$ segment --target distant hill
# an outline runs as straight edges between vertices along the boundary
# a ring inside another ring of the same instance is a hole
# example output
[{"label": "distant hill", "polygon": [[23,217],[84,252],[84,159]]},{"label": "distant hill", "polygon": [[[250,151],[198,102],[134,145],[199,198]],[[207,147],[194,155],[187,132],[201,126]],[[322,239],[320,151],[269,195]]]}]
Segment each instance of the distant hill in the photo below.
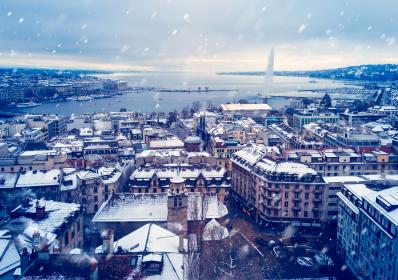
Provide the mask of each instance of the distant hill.
[{"label": "distant hill", "polygon": [[111,71],[95,70],[83,70],[75,69],[71,70],[65,69],[67,70],[58,69],[36,68],[21,68],[15,67],[17,68],[3,67],[5,68],[0,67],[0,74],[4,73],[8,74],[19,73],[31,73],[42,74],[51,75],[64,74],[62,75],[70,74],[77,75],[81,74],[85,75],[90,74],[103,74],[112,73]]},{"label": "distant hill", "polygon": [[[300,77],[321,78],[341,80],[362,81],[398,81],[398,64],[379,64],[375,65],[366,65],[352,66],[341,68],[322,70],[300,71],[275,71],[274,74],[276,76],[295,76]],[[260,71],[256,71],[250,72],[228,72],[216,73],[222,75],[264,75],[264,72]]]}]

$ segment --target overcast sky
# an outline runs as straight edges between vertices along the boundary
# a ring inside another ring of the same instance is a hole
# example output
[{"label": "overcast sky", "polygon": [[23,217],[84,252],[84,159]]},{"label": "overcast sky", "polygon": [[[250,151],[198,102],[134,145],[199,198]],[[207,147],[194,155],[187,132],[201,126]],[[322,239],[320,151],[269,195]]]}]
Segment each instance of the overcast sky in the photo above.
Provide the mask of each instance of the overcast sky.
[{"label": "overcast sky", "polygon": [[248,70],[262,70],[266,67],[268,54],[273,45],[275,49],[275,69],[283,70],[321,69],[371,63],[398,63],[398,0],[275,0],[271,1],[249,0],[141,0],[134,1],[120,0],[71,0],[67,1],[45,0],[0,0],[0,66],[21,66],[99,69],[225,71]]}]

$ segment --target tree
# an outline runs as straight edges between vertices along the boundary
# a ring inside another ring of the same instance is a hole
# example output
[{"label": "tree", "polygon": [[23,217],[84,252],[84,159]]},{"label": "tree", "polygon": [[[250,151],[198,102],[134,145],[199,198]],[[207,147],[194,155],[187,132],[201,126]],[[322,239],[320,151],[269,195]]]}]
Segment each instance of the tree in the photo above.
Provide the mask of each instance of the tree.
[{"label": "tree", "polygon": [[256,251],[252,249],[251,245],[236,232],[232,231],[228,237],[222,240],[205,242],[203,245],[201,252],[201,279],[263,279],[263,274],[264,259]]},{"label": "tree", "polygon": [[312,102],[313,101],[309,98],[307,97],[303,97],[305,98],[302,98],[302,101],[304,108],[308,107]]},{"label": "tree", "polygon": [[189,106],[186,106],[182,109],[181,114],[182,119],[188,119],[190,116],[190,110]]},{"label": "tree", "polygon": [[199,111],[201,107],[201,103],[199,101],[195,101],[192,103],[191,110],[192,114],[197,112]]},{"label": "tree", "polygon": [[168,120],[168,124],[171,124],[176,122],[177,120],[177,114],[174,110],[173,112],[169,112]]},{"label": "tree", "polygon": [[320,108],[325,109],[331,107],[332,107],[332,105],[331,98],[329,94],[325,93],[325,94],[321,100],[320,104]]}]

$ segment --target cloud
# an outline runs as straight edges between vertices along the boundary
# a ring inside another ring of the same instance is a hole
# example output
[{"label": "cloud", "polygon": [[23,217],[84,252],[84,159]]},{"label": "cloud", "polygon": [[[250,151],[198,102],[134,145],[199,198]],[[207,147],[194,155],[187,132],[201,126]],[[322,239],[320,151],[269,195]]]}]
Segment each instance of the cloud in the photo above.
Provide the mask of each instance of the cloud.
[{"label": "cloud", "polygon": [[326,68],[350,63],[355,64],[389,61],[398,62],[396,37],[398,37],[397,1],[381,0],[376,3],[370,0],[321,0],[274,0],[270,1],[222,0],[173,0],[129,1],[93,0],[71,1],[33,0],[28,1],[14,0],[3,0],[0,7],[0,65],[15,65],[28,64],[58,67],[72,66],[85,68],[162,69],[226,70],[230,69],[257,70],[264,68],[267,51],[274,45],[277,52],[276,69]]}]

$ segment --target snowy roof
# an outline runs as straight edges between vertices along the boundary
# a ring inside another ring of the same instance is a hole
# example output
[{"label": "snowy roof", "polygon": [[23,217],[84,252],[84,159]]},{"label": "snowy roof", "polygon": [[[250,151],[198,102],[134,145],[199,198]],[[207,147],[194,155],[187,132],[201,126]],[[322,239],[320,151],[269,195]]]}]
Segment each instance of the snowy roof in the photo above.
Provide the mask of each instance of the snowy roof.
[{"label": "snowy roof", "polygon": [[163,258],[163,254],[155,253],[149,253],[151,254],[144,255],[143,259],[142,257],[142,262],[161,262]]},{"label": "snowy roof", "polygon": [[49,170],[43,170],[25,171],[21,172],[18,178],[17,182],[16,187],[29,187],[44,186],[48,186],[59,185],[61,174],[61,170],[59,169],[53,169]]},{"label": "snowy roof", "polygon": [[[179,253],[179,236],[168,230],[155,224],[151,223],[148,223],[125,236],[114,242],[114,252],[117,252],[119,246],[124,252],[135,253]],[[103,251],[102,245],[96,248],[96,253],[102,253]],[[187,247],[187,239],[184,239],[184,246]]]},{"label": "snowy roof", "polygon": [[200,144],[202,142],[201,138],[197,136],[191,135],[192,136],[187,136],[189,137],[185,138],[184,142],[190,144]]},{"label": "snowy roof", "polygon": [[64,168],[63,171],[64,173],[60,189],[61,191],[65,191],[72,190],[77,188],[77,176],[76,169],[74,168]]},{"label": "snowy roof", "polygon": [[[37,219],[33,220],[28,218],[32,222],[25,225],[36,225],[40,229],[49,232],[54,232],[66,221],[69,216],[74,216],[75,212],[80,211],[80,204],[59,202],[50,200],[39,200],[39,204],[42,206],[45,206],[45,217],[42,219]],[[11,212],[21,214],[18,216],[30,216],[36,213],[36,201],[38,200],[33,200],[28,207],[19,206]]]},{"label": "snowy roof", "polygon": [[[148,223],[127,235],[114,242],[114,252],[117,252],[119,246],[125,254],[125,252],[136,254],[143,254],[142,261],[161,261],[163,258],[163,268],[161,274],[144,276],[143,279],[150,280],[173,279],[184,279],[184,273],[183,269],[184,263],[184,254],[179,252],[179,236],[155,224]],[[98,254],[103,253],[102,246],[98,246],[95,251]],[[184,248],[187,249],[188,245],[187,239],[184,239]]]},{"label": "snowy roof", "polygon": [[152,178],[155,174],[159,178],[165,178],[170,179],[176,177],[180,177],[185,179],[192,178],[197,178],[201,174],[206,178],[219,178],[223,177],[226,172],[225,168],[214,169],[216,168],[202,168],[191,166],[186,167],[182,166],[179,167],[175,166],[167,166],[169,167],[157,168],[140,168],[135,170],[130,177],[131,180],[138,179],[142,179],[146,178],[148,179]]},{"label": "snowy roof", "polygon": [[[261,145],[254,145],[238,151],[233,155],[243,160],[251,165],[259,168],[264,171],[272,173],[273,172],[282,173],[295,174],[299,176],[303,176],[307,174],[316,175],[317,173],[315,170],[302,163],[290,162],[276,162],[268,158],[266,158],[268,147]],[[236,163],[240,164],[235,158],[231,159]]]},{"label": "snowy roof", "polygon": [[18,156],[21,157],[36,156],[47,155],[51,155],[60,154],[55,150],[33,150],[31,151],[25,151]]},{"label": "snowy roof", "polygon": [[102,180],[105,184],[109,184],[117,182],[117,181],[120,177],[122,173],[117,169],[113,167],[100,167],[98,170],[98,174],[100,175]]},{"label": "snowy roof", "polygon": [[249,111],[268,110],[266,111],[273,109],[267,104],[221,104],[221,109],[224,111]]},{"label": "snowy roof", "polygon": [[18,267],[20,266],[20,257],[17,249],[12,239],[11,235],[9,235],[8,231],[4,230],[0,231],[0,277],[14,270]]},{"label": "snowy roof", "polygon": [[87,180],[99,178],[99,174],[90,170],[82,170],[77,173],[78,178],[81,180]]},{"label": "snowy roof", "polygon": [[366,180],[358,176],[331,176],[329,177],[323,177],[324,181],[327,183],[347,183],[362,182]]},{"label": "snowy roof", "polygon": [[[92,221],[95,222],[126,222],[159,221],[167,221],[167,215],[168,211],[167,206],[167,199],[168,195],[165,193],[158,193],[154,194],[146,193],[141,194],[137,193],[116,193],[109,200],[102,204],[102,205],[95,215]],[[208,208],[206,218],[220,218],[224,216],[228,213],[226,206],[219,201],[215,193],[206,194]],[[198,193],[188,193],[188,220],[197,220],[201,218],[197,207],[201,205],[202,194]]]},{"label": "snowy roof", "polygon": [[395,206],[398,206],[398,186],[394,187],[393,187],[379,191],[374,191],[364,196],[364,199],[370,203],[373,207],[377,209],[377,211],[387,218],[393,223],[398,226],[398,208],[396,208],[390,211],[388,211],[377,202],[376,203],[376,199],[380,199],[381,198],[389,203],[390,203]]},{"label": "snowy roof", "polygon": [[10,188],[14,188],[16,182],[18,177],[18,173],[0,173],[0,189]]},{"label": "snowy roof", "polygon": [[205,226],[203,232],[203,239],[204,241],[221,240],[229,236],[229,233],[227,228],[223,226],[214,219],[211,219]]},{"label": "snowy roof", "polygon": [[164,148],[182,148],[184,147],[184,143],[180,140],[176,138],[171,138],[173,139],[158,140],[154,140],[150,141],[149,146],[151,149]]}]

